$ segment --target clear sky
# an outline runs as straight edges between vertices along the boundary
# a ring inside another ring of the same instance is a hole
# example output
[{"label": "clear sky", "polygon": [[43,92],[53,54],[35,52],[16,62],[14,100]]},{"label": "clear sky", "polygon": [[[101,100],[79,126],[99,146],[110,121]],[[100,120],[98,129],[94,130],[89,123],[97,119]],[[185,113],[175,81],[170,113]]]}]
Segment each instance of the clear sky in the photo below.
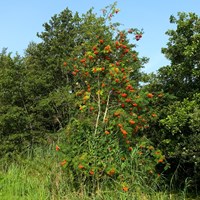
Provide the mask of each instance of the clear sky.
[{"label": "clear sky", "polygon": [[[7,47],[9,52],[17,52],[22,56],[25,48],[26,49],[30,41],[40,42],[36,35],[37,32],[42,32],[43,30],[42,24],[49,21],[54,14],[58,14],[67,7],[74,13],[77,11],[82,14],[89,10],[93,6],[95,13],[100,14],[102,8],[115,2],[116,0],[0,0],[0,52],[3,47]],[[200,0],[117,0],[117,7],[120,9],[120,13],[116,16],[115,20],[125,25],[124,28],[134,27],[139,29],[143,28],[145,32],[142,39],[136,44],[138,45],[137,49],[139,52],[140,56],[145,56],[151,59],[145,67],[145,72],[150,72],[155,71],[159,68],[169,63],[161,53],[161,48],[166,46],[168,39],[167,35],[164,34],[168,29],[175,28],[169,22],[169,18],[172,14],[176,16],[178,12],[194,12],[200,16]]]}]

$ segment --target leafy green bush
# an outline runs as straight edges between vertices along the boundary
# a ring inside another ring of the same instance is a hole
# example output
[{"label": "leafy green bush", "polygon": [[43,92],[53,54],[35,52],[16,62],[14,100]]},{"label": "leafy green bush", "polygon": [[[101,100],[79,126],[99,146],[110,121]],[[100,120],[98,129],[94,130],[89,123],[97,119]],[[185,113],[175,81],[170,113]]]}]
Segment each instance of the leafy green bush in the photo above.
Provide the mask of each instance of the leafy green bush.
[{"label": "leafy green bush", "polygon": [[178,187],[184,187],[185,180],[190,180],[190,188],[197,189],[200,179],[198,172],[200,168],[200,154],[199,156],[200,148],[200,120],[199,116],[200,110],[200,93],[195,94],[191,100],[185,99],[182,101],[177,101],[160,111],[160,115],[164,111],[165,113],[160,118],[159,122],[160,124],[156,126],[151,130],[152,132],[151,139],[157,147],[161,149],[166,157],[171,166],[166,175],[170,177],[172,183]]}]

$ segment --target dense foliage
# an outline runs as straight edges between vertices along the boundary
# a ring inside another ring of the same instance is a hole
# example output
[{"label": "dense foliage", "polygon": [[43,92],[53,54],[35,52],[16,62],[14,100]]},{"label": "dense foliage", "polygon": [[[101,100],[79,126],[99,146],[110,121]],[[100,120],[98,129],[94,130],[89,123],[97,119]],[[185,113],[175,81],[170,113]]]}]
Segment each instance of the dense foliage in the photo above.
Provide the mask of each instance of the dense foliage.
[{"label": "dense foliage", "polygon": [[150,83],[148,86],[153,91],[157,91],[161,89],[166,93],[167,91],[169,95],[164,95],[168,98],[158,106],[158,108],[160,115],[159,119],[152,129],[150,134],[152,139],[160,149],[162,149],[168,161],[171,165],[171,169],[167,172],[169,176],[171,173],[171,183],[173,182],[176,187],[183,186],[186,180],[190,182],[190,186],[195,187],[199,184],[199,149],[200,143],[199,139],[200,137],[199,129],[200,125],[199,110],[199,92],[200,79],[199,75],[200,71],[199,55],[200,49],[199,43],[200,29],[200,19],[195,13],[178,13],[178,17],[170,16],[170,22],[176,25],[176,30],[167,30],[166,34],[169,35],[169,41],[166,48],[163,48],[162,51],[171,62],[170,66],[165,66],[159,69],[157,74],[150,77]]}]

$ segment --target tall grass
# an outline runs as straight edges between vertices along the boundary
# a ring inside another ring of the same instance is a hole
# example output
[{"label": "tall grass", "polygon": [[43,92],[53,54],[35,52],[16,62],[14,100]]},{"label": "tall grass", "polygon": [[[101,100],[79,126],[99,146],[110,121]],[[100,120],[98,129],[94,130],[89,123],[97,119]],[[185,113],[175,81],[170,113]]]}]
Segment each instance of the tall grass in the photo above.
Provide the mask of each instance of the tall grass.
[{"label": "tall grass", "polygon": [[[135,179],[137,181],[132,185],[135,187],[133,191],[124,192],[118,189],[117,184],[119,183],[113,183],[112,188],[106,181],[101,183],[105,187],[101,187],[92,193],[88,193],[88,188],[93,183],[86,185],[83,184],[81,188],[77,191],[74,187],[67,174],[64,174],[59,165],[55,152],[50,148],[45,150],[41,148],[36,148],[33,152],[23,159],[18,160],[18,162],[9,163],[1,162],[0,179],[0,199],[3,200],[87,200],[91,199],[98,200],[124,200],[128,199],[133,200],[183,200],[187,199],[184,191],[177,194],[171,194],[166,191],[158,192],[152,188],[153,189],[149,189],[142,177]],[[9,167],[5,167],[6,164]],[[34,157],[32,156],[34,153]]]}]

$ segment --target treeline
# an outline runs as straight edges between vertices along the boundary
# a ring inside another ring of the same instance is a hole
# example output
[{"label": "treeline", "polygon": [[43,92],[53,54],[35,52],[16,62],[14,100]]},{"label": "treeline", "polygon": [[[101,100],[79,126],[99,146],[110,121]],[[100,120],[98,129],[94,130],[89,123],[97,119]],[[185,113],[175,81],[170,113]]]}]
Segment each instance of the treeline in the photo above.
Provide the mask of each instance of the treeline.
[{"label": "treeline", "polygon": [[[44,24],[44,31],[36,35],[41,39],[40,43],[30,43],[25,52],[24,56],[10,54],[4,48],[0,54],[0,137],[1,141],[0,150],[0,156],[5,159],[12,158],[16,155],[29,150],[36,145],[45,145],[55,140],[57,132],[67,129],[70,125],[72,119],[80,117],[80,103],[77,99],[77,93],[86,83],[75,78],[75,72],[68,68],[68,61],[74,58],[79,58],[88,52],[89,46],[94,47],[99,38],[115,43],[124,35],[123,43],[131,44],[127,36],[129,33],[135,39],[135,43],[142,37],[142,32],[136,29],[130,29],[127,31],[119,31],[119,23],[111,23],[111,16],[97,17],[92,10],[81,16],[77,13],[73,14],[69,9],[66,9],[59,14],[52,17],[49,22]],[[200,18],[194,13],[178,13],[177,17],[171,16],[170,23],[176,24],[176,30],[167,30],[166,34],[170,37],[166,48],[161,49],[163,54],[171,61],[170,65],[162,67],[155,74],[146,74],[142,72],[142,68],[147,59],[138,57],[138,53],[135,49],[135,44],[131,46],[135,62],[132,66],[131,79],[135,81],[134,88],[138,90],[144,89],[153,95],[158,94],[157,101],[152,106],[156,113],[156,117],[149,125],[149,129],[141,129],[139,135],[147,137],[153,144],[153,146],[161,151],[170,167],[163,172],[169,183],[181,188],[185,186],[186,180],[190,184],[191,188],[198,191],[200,183],[200,177],[199,173],[200,167],[200,95],[199,91],[200,87]],[[163,171],[163,165],[159,163],[156,166],[156,170]],[[114,9],[112,15],[116,14],[118,11]],[[89,53],[94,56],[95,50]],[[117,56],[112,52],[111,57]],[[141,81],[146,83],[140,85]],[[96,79],[95,75],[91,78]]]}]

